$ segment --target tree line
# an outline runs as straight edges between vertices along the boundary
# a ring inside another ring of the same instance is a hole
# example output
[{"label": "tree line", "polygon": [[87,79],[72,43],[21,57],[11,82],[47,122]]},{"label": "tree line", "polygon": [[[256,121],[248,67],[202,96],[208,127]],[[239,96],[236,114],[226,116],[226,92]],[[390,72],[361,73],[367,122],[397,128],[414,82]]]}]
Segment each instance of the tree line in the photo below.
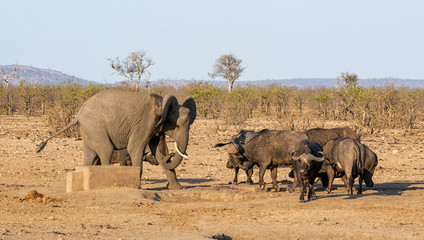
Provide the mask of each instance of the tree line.
[{"label": "tree line", "polygon": [[[208,74],[213,78],[222,77],[228,81],[228,89],[221,88],[206,82],[198,81],[186,86],[176,88],[169,86],[162,86],[152,87],[149,80],[150,74],[148,68],[155,64],[144,51],[132,52],[125,59],[108,59],[113,70],[127,80],[115,87],[131,91],[155,93],[163,96],[169,94],[182,98],[189,95],[196,100],[198,115],[201,118],[222,119],[226,124],[243,126],[244,121],[253,118],[265,118],[277,120],[280,124],[279,128],[283,129],[302,130],[313,127],[321,127],[327,121],[345,121],[363,133],[374,133],[385,129],[394,128],[407,130],[416,129],[422,123],[424,114],[424,89],[395,88],[392,84],[381,87],[364,88],[358,85],[358,77],[355,73],[343,72],[337,78],[336,88],[299,89],[280,85],[235,87],[234,84],[245,68],[241,65],[242,61],[231,54],[225,54],[218,58],[213,66],[213,72]],[[0,83],[0,115],[24,114],[28,116],[43,115],[55,130],[61,129],[71,121],[83,103],[90,97],[98,92],[112,86],[98,85],[83,86],[75,83],[71,79],[67,82],[60,85],[40,85],[21,78],[18,86],[10,85],[9,81],[16,76],[15,67],[11,73],[5,73],[1,67],[2,79]],[[79,134],[77,129],[67,133],[74,136]]]},{"label": "tree line", "polygon": [[[280,128],[285,129],[301,130],[313,127],[319,127],[327,121],[346,121],[364,133],[373,133],[392,128],[408,130],[419,128],[424,118],[424,89],[395,88],[392,84],[382,87],[363,88],[355,84],[345,84],[337,88],[331,88],[299,89],[280,85],[235,87],[230,93],[227,89],[219,87],[207,82],[198,81],[186,86],[175,88],[171,86],[159,86],[138,90],[142,92],[156,93],[163,96],[169,94],[182,98],[189,95],[196,100],[198,118],[223,120],[225,124],[242,126],[246,120],[254,118],[272,119],[277,121],[281,124]],[[84,102],[89,98],[100,91],[112,87],[103,85],[92,85],[84,86],[70,81],[60,85],[40,85],[30,84],[23,80],[18,86],[10,85],[6,88],[2,82],[0,86],[0,115],[10,115],[21,114],[29,116],[42,116],[47,120],[54,130],[60,129],[72,120]],[[124,84],[113,87],[134,91],[134,86]],[[78,129],[74,129],[73,132],[68,132],[68,136],[78,136]]]}]

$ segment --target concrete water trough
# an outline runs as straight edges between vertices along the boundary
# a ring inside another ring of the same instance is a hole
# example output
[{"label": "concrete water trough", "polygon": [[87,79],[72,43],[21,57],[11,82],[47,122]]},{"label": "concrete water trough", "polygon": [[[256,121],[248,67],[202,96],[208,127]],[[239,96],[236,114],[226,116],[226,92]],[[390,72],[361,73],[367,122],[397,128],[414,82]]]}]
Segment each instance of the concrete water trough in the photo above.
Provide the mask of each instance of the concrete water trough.
[{"label": "concrete water trough", "polygon": [[66,192],[70,192],[92,190],[116,187],[140,188],[140,167],[120,166],[110,166],[79,166],[74,170],[76,171],[68,172],[67,175]]}]

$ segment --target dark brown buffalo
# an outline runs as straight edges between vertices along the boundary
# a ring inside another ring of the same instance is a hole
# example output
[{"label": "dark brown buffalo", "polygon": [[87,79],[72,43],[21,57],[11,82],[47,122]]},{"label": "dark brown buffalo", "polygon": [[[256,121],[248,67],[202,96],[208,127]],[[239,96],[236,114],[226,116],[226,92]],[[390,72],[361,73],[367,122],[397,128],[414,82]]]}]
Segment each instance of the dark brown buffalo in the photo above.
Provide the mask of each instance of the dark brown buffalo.
[{"label": "dark brown buffalo", "polygon": [[[299,142],[308,138],[304,133],[292,131],[262,130],[248,142],[241,142],[237,144],[233,142],[228,149],[229,159],[228,161],[239,162],[237,165],[242,165],[245,160],[255,163],[259,165],[259,184],[261,189],[265,189],[264,174],[268,167],[271,171],[271,176],[273,184],[273,189],[278,190],[277,179],[277,167],[280,165],[291,165],[291,153],[295,150],[297,142]],[[293,184],[289,191],[293,191],[297,183],[297,176]]]},{"label": "dark brown buffalo", "polygon": [[[229,157],[229,160],[226,165],[227,167],[235,170],[235,175],[233,181],[234,184],[238,184],[238,173],[240,168],[242,168],[246,173],[247,178],[246,183],[251,184],[253,183],[251,177],[253,174],[253,167],[258,164],[256,164],[249,161],[242,155],[238,156],[241,159],[235,159],[237,158],[231,159]],[[229,148],[234,148],[234,145],[238,145],[242,142],[245,143],[249,142],[252,138],[256,136],[258,133],[253,131],[249,131],[241,130],[237,135],[233,136],[233,140],[229,142],[225,143],[219,143],[214,146],[216,147],[220,147],[231,144]]]},{"label": "dark brown buffalo", "polygon": [[292,152],[292,165],[294,172],[298,179],[301,186],[300,202],[304,202],[304,196],[308,189],[308,201],[315,195],[314,191],[313,186],[315,179],[318,175],[321,169],[323,161],[325,160],[325,155],[322,150],[321,146],[316,142],[310,139],[306,139],[299,142],[297,146],[295,151]]},{"label": "dark brown buffalo", "polygon": [[329,184],[327,190],[328,193],[330,193],[332,189],[332,185],[335,177],[340,176],[347,186],[347,190],[349,194],[353,194],[353,189],[354,179],[359,176],[359,188],[357,193],[360,194],[362,193],[362,182],[364,178],[364,171],[365,151],[363,145],[359,141],[349,138],[337,138],[329,141],[323,148],[326,157],[330,164],[324,164],[329,180]]},{"label": "dark brown buffalo", "polygon": [[343,127],[341,128],[333,128],[329,129],[319,128],[310,129],[305,132],[309,139],[311,139],[319,143],[322,148],[329,140],[336,138],[351,138],[360,141],[360,136],[354,132],[351,128],[347,127]]}]

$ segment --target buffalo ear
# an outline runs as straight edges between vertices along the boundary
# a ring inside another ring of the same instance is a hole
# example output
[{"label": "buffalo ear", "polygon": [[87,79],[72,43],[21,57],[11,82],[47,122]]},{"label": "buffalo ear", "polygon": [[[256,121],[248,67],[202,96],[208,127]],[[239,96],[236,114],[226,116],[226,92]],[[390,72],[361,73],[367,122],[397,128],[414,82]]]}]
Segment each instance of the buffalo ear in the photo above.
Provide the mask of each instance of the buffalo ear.
[{"label": "buffalo ear", "polygon": [[197,110],[195,101],[192,97],[187,97],[182,105],[190,110],[189,116],[190,118],[190,125],[195,121],[196,117],[196,112]]}]

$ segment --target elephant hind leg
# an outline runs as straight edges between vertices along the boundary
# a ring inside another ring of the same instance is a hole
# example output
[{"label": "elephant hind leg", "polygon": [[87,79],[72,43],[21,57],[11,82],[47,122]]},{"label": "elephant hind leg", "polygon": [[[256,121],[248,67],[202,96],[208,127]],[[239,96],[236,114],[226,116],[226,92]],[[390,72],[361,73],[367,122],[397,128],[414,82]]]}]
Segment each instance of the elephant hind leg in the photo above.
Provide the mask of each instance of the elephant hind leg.
[{"label": "elephant hind leg", "polygon": [[83,144],[84,150],[84,160],[83,165],[88,166],[95,164],[97,165],[100,161],[100,160],[95,151],[86,144],[85,143]]},{"label": "elephant hind leg", "polygon": [[110,165],[111,163],[112,156],[114,149],[113,145],[110,143],[105,143],[101,148],[99,147],[97,151],[97,153],[101,161],[101,164],[104,165]]},{"label": "elephant hind leg", "polygon": [[92,165],[96,159],[96,155],[99,157],[102,165],[110,165],[113,151],[114,151],[114,147],[110,140],[110,139],[106,132],[99,131],[95,128],[88,128],[81,126],[81,134],[84,141],[84,165]]}]

